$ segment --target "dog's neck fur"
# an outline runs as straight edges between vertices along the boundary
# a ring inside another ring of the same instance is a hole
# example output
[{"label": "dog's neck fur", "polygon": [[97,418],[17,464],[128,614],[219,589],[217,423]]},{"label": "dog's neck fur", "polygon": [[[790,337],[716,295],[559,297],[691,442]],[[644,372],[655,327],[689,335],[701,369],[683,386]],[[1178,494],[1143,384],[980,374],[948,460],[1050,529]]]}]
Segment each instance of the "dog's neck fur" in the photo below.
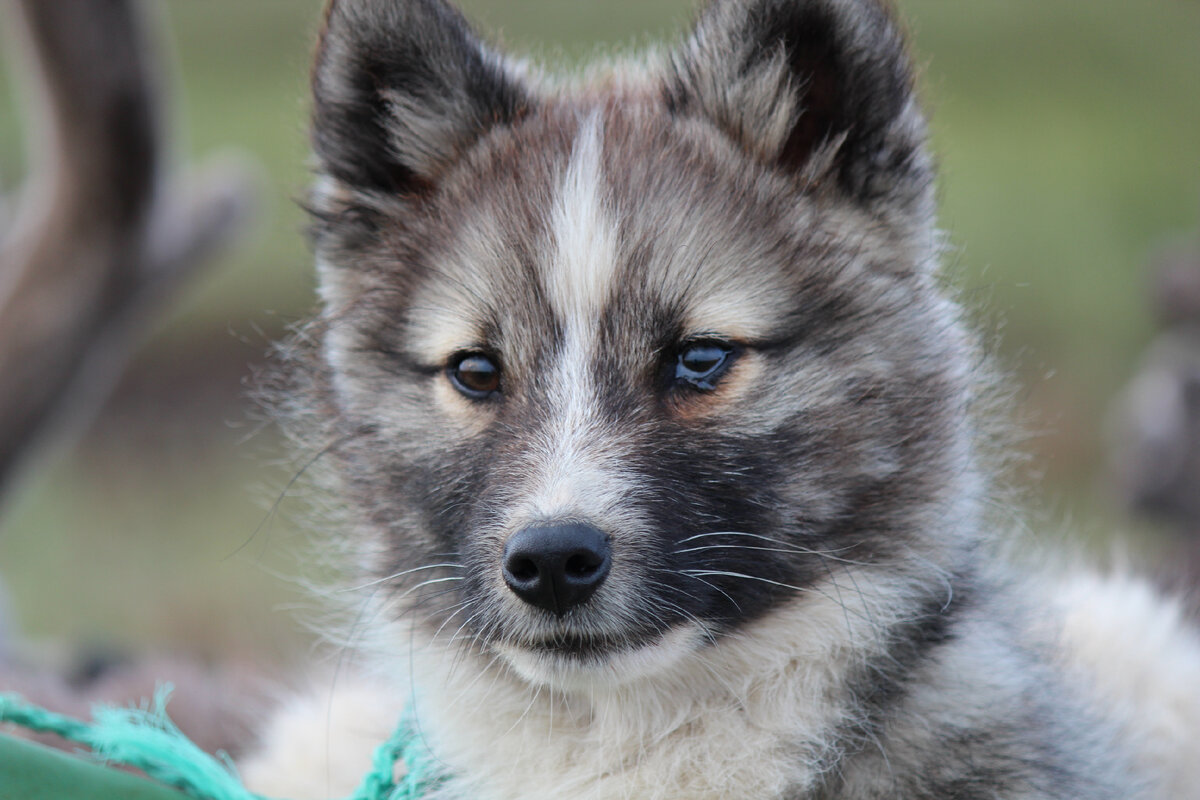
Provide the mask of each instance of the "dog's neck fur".
[{"label": "dog's neck fur", "polygon": [[[413,636],[413,698],[424,733],[455,779],[447,796],[513,800],[530,796],[530,782],[537,782],[537,796],[606,800],[610,798],[768,798],[813,796],[848,755],[864,746],[872,726],[869,692],[855,682],[881,683],[881,676],[867,665],[908,661],[912,655],[890,652],[898,645],[908,650],[913,632],[901,629],[949,619],[945,612],[955,601],[948,579],[934,575],[872,575],[851,565],[810,590],[809,597],[713,644],[681,666],[651,678],[615,685],[598,676],[593,685],[566,690],[532,686],[495,658],[476,653],[466,656],[453,644]],[[911,608],[925,606],[929,613],[914,620]],[[940,588],[938,598],[929,594],[930,579]]]}]

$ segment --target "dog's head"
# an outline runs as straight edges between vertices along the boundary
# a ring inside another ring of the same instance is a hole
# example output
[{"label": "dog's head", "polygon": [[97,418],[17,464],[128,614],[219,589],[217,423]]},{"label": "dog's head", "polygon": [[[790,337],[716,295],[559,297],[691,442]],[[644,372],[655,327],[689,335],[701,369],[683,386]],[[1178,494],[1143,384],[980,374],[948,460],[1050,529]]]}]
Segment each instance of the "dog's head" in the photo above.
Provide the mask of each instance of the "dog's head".
[{"label": "dog's head", "polygon": [[502,657],[529,680],[569,683],[574,675],[626,681],[658,670],[777,610],[824,594],[835,574],[941,561],[970,461],[966,408],[969,351],[952,305],[937,288],[930,163],[903,42],[889,13],[873,0],[728,0],[707,8],[681,49],[656,64],[617,67],[598,81],[557,88],[482,44],[457,13],[436,0],[335,0],[330,8],[314,71],[314,141],[319,179],[311,202],[324,308],[312,357],[313,397],[346,500],[374,542],[378,588],[426,631]]}]

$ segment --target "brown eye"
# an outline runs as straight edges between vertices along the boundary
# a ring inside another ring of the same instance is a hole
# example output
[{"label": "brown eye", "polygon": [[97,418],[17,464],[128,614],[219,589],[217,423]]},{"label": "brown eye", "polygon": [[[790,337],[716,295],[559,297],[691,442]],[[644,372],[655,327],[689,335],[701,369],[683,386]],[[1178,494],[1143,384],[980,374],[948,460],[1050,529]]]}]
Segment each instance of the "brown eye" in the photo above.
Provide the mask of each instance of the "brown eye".
[{"label": "brown eye", "polygon": [[491,357],[478,353],[467,353],[457,357],[448,367],[448,375],[451,382],[459,392],[472,399],[482,400],[491,396],[499,390],[500,382],[500,368]]},{"label": "brown eye", "polygon": [[673,376],[676,384],[685,384],[701,390],[711,390],[728,369],[736,355],[735,348],[728,343],[716,341],[698,341],[686,345],[678,353]]}]

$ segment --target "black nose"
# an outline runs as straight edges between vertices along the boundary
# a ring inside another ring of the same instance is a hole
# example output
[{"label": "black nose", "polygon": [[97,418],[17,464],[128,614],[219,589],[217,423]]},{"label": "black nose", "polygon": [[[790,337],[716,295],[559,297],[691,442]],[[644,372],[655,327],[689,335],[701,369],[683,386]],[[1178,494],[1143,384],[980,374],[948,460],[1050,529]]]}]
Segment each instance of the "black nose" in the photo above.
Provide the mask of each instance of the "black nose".
[{"label": "black nose", "polygon": [[564,524],[525,528],[512,535],[505,546],[503,561],[503,576],[510,589],[525,602],[559,615],[587,600],[607,577],[611,563],[611,550],[606,535],[599,530],[586,524]]}]

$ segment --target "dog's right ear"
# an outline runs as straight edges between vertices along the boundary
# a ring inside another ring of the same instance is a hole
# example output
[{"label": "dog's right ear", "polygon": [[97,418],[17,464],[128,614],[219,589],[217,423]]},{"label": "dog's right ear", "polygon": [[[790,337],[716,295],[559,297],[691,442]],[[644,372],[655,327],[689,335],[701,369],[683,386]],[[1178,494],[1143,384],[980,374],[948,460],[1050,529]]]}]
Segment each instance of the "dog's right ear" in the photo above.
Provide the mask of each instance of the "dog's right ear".
[{"label": "dog's right ear", "polygon": [[313,102],[312,141],[320,172],[335,182],[331,188],[338,194],[417,195],[434,186],[444,170],[492,126],[513,122],[531,106],[531,97],[511,67],[482,44],[459,13],[439,0],[330,0],[312,77]]}]

